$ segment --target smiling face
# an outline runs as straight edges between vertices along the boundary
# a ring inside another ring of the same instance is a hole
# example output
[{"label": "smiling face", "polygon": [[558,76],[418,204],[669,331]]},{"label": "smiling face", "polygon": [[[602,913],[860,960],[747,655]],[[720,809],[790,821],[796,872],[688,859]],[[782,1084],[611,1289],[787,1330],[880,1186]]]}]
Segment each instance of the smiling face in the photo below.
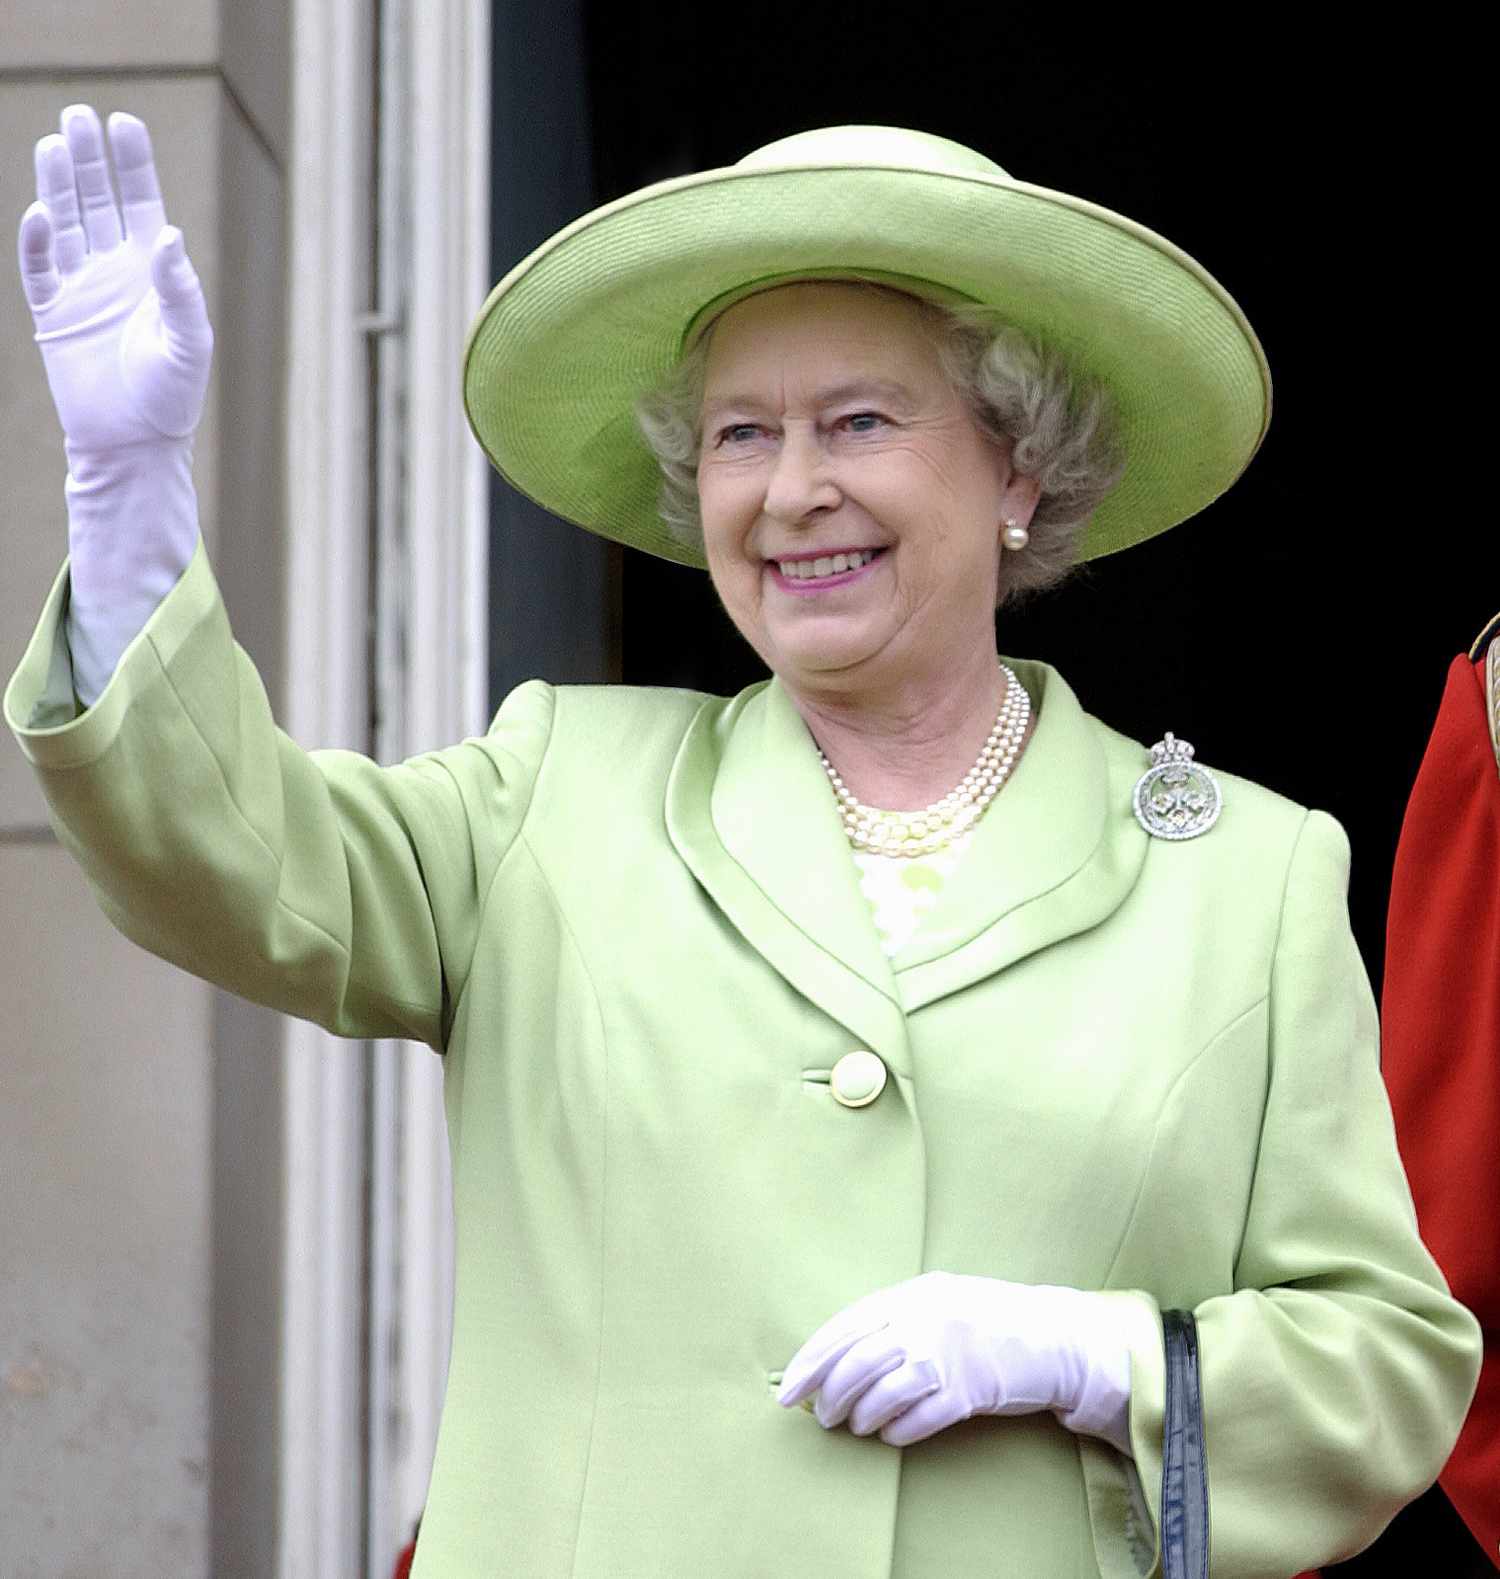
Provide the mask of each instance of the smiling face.
[{"label": "smiling face", "polygon": [[1034,481],[1012,473],[1006,450],[982,432],[963,399],[946,379],[915,300],[895,292],[835,283],[797,283],[759,293],[730,308],[715,325],[707,362],[698,482],[707,566],[725,609],[752,647],[797,695],[838,694],[927,686],[973,670],[977,653],[992,665],[1002,520],[1029,521],[1037,499]]}]

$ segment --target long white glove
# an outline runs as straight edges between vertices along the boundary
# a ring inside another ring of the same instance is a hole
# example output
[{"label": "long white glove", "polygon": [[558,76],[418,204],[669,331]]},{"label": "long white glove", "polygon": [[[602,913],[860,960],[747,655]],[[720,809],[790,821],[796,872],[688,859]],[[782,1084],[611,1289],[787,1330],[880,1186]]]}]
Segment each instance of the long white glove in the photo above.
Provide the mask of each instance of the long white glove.
[{"label": "long white glove", "polygon": [[1129,1457],[1130,1336],[1157,1338],[1154,1318],[1141,1303],[1064,1287],[1025,1284],[935,1270],[863,1297],[831,1318],[802,1345],[784,1372],[776,1400],[788,1407],[818,1394],[813,1413],[826,1428],[846,1422],[855,1435],[877,1432],[890,1445],[906,1446],[975,1415],[1019,1415],[1051,1410],[1068,1429],[1101,1437]]},{"label": "long white glove", "polygon": [[192,482],[192,441],[206,395],[214,339],[201,288],[178,229],[167,226],[148,131],[140,119],[116,112],[108,122],[122,209],[115,207],[98,116],[89,105],[71,105],[61,113],[62,133],[41,137],[35,148],[37,199],[22,215],[19,237],[20,272],[54,402],[63,429],[69,472],[65,490],[69,517],[70,595],[67,630],[78,697],[89,706],[102,694],[119,658],[187,567],[198,541],[198,513]]}]

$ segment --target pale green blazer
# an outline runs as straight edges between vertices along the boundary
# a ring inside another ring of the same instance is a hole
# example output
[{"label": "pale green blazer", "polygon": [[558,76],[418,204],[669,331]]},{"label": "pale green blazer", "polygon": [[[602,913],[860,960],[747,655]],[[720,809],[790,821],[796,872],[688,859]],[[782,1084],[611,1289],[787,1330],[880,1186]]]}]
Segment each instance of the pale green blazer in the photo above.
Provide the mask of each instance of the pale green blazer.
[{"label": "pale green blazer", "polygon": [[[77,711],[63,629],[65,570],[6,697],[6,714],[108,916],[140,945],[234,991],[352,1036],[411,1036],[443,1052],[458,1231],[455,1351],[416,1579],[1125,1579],[1154,1566],[1164,1368],[1155,1344],[1133,1353],[1131,1436],[1151,1519],[1132,1519],[1124,1459],[1045,1416],[969,1421],[905,1450],[820,1425],[772,1397],[783,1366],[816,1326],[853,1299],[931,1268],[1088,1288],[1198,1316],[1216,1579],[1276,1579],[1359,1548],[1436,1475],[1458,1431],[1478,1373],[1479,1333],[1419,1242],[1378,1068],[1376,1010],[1346,919],[1347,840],[1334,820],[1225,773],[1223,818],[1205,837],[1178,843],[1149,839],[1130,810],[1149,753],[1085,713],[1061,676],[1040,662],[1014,664],[1040,713],[1035,736],[914,945],[886,960],[809,733],[776,681],[727,700],[682,691],[522,685],[484,736],[389,769],[344,751],[306,754],[277,730],[200,551],[91,710]],[[831,1097],[828,1070],[856,1047],[876,1052],[892,1076],[874,1104],[850,1110]]]}]

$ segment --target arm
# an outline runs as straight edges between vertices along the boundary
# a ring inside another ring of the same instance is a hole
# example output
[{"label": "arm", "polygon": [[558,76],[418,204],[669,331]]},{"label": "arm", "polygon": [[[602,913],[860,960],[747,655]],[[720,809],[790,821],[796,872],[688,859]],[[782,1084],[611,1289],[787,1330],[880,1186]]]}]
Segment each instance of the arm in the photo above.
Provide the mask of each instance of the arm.
[{"label": "arm", "polygon": [[201,544],[189,568],[126,652],[96,705],[80,714],[74,702],[64,625],[69,577],[60,574],[31,643],[5,695],[5,717],[38,774],[60,838],[79,860],[106,915],[140,946],[230,990],[350,1036],[409,1036],[442,1049],[467,976],[490,881],[524,820],[551,726],[552,690],[536,681],[514,691],[487,736],[387,769],[351,752],[304,752],[275,726],[260,679],[233,637]]},{"label": "arm", "polygon": [[21,219],[20,274],[67,447],[70,558],[5,698],[6,718],[38,773],[61,839],[81,862],[107,915],[141,946],[231,990],[350,1035],[409,1035],[441,1048],[470,963],[489,880],[521,824],[550,727],[551,697],[545,687],[521,688],[487,739],[386,770],[353,753],[305,753],[275,727],[258,675],[234,642],[199,537],[190,448],[207,386],[213,337],[198,279],[165,215],[146,126],[132,116],[112,115],[109,128],[122,208],[115,207],[98,116],[84,104],[63,111],[63,131],[36,144],[37,200]]},{"label": "arm", "polygon": [[[1288,873],[1268,998],[1270,1075],[1252,1194],[1235,1271],[1235,1291],[1197,1305],[1215,1579],[1285,1572],[1350,1556],[1371,1542],[1396,1512],[1434,1480],[1457,1434],[1473,1390],[1479,1356],[1478,1324],[1449,1294],[1418,1236],[1379,1071],[1376,1012],[1344,906],[1349,856],[1347,840],[1334,819],[1313,811],[1304,823]],[[1143,1485],[1159,1518],[1163,1384],[1160,1350],[1149,1344],[1132,1353],[1131,1437]]]}]

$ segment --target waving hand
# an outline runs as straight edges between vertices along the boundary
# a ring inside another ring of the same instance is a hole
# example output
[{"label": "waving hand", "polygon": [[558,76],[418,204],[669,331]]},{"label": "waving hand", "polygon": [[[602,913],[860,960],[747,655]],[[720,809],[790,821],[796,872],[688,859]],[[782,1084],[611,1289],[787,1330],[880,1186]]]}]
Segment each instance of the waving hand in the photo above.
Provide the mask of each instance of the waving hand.
[{"label": "waving hand", "polygon": [[201,286],[178,229],[167,224],[149,134],[142,120],[120,112],[109,117],[109,139],[120,195],[115,203],[99,117],[89,105],[71,105],[61,113],[62,134],[45,135],[34,145],[37,198],[22,215],[18,241],[20,275],[66,447],[71,582],[67,626],[75,692],[89,706],[103,693],[122,655],[190,563],[198,541],[197,501],[192,482],[191,441],[204,407],[214,340]]},{"label": "waving hand", "polygon": [[98,452],[132,444],[190,437],[203,410],[214,337],[197,276],[185,252],[181,231],[167,225],[149,135],[141,120],[121,112],[110,116],[109,133],[120,192],[119,209],[112,192],[98,116],[89,106],[70,106],[62,115],[65,135],[45,135],[35,146],[37,199],[22,216],[19,244],[21,274],[52,394],[70,451]]}]

